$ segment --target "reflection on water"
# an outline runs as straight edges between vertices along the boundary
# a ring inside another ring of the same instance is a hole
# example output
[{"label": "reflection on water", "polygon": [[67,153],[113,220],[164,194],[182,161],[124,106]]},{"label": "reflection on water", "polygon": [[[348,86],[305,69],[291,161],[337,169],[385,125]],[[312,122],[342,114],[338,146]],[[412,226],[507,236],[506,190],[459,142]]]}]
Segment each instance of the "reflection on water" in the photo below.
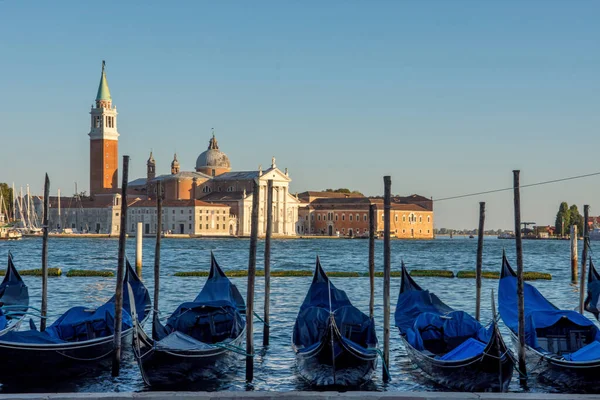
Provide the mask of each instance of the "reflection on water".
[{"label": "reflection on water", "polygon": [[[262,324],[255,322],[255,379],[252,385],[246,385],[243,359],[233,363],[224,376],[180,390],[284,391],[309,389],[295,371],[295,358],[290,344],[292,327],[300,305],[310,284],[311,277],[271,278],[271,345],[266,349],[262,349]],[[183,301],[191,301],[202,287],[205,278],[182,278],[172,276],[176,271],[209,270],[211,249],[225,271],[247,268],[249,240],[244,239],[164,239],[162,243],[160,308],[164,319]],[[364,240],[274,240],[272,247],[272,270],[313,269],[317,253],[326,271],[368,271],[368,241]],[[550,272],[554,280],[532,282],[548,299],[561,308],[574,309],[578,301],[578,286],[570,283],[569,241],[524,241],[524,270]],[[392,241],[392,270],[399,271],[402,258],[410,269],[448,269],[454,271],[476,268],[476,240],[455,238],[430,241]],[[63,268],[63,274],[70,269],[101,269],[116,270],[117,239],[71,239],[49,238],[49,266]],[[115,278],[63,277],[49,279],[49,312],[51,321],[69,308],[76,305],[94,306],[102,304],[114,294]],[[2,392],[116,392],[149,390],[145,387],[133,356],[125,355],[120,377],[112,378],[108,369],[97,376],[90,376],[71,382],[36,388],[31,382],[25,387],[2,386]],[[386,391],[436,391],[445,389],[432,382],[410,363],[395,328],[390,336],[392,382],[381,382],[381,361],[372,383],[361,390]],[[419,284],[435,293],[450,306],[470,312],[475,312],[474,279],[416,278]],[[16,242],[0,242],[0,259],[6,259],[8,250],[12,251],[18,269],[39,268],[41,257],[41,239],[27,238]],[[333,278],[334,285],[346,291],[354,305],[367,312],[369,299],[368,278]],[[485,240],[483,265],[484,270],[500,271],[502,247],[506,247],[509,259],[515,264],[514,241],[493,239]],[[153,289],[153,272],[154,242],[146,237],[143,250],[143,278],[151,293]],[[482,292],[482,318],[484,322],[491,319],[490,300],[491,290],[497,287],[497,280],[484,280]],[[377,277],[375,314],[379,338],[382,339],[382,280]],[[32,305],[39,307],[41,278],[24,277],[29,287]],[[262,315],[264,296],[264,280],[257,277],[255,304],[257,314]],[[383,261],[383,241],[377,241],[376,268],[381,272]],[[537,382],[529,381],[529,390],[548,392],[556,390]],[[391,288],[393,313],[400,282],[399,278],[393,278]],[[231,278],[245,297],[247,278]],[[129,239],[127,253],[132,261],[135,256],[135,242]],[[259,241],[257,266],[262,267],[263,242]],[[522,391],[514,377],[509,390]],[[502,326],[502,331],[509,344],[506,328]],[[599,247],[595,241],[591,248]]]}]

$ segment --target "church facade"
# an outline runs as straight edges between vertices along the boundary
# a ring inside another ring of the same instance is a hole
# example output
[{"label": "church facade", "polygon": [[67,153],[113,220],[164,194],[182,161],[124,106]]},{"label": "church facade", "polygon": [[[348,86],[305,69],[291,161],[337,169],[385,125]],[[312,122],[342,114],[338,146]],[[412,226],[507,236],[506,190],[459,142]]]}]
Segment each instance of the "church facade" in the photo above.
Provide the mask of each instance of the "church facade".
[{"label": "church facade", "polygon": [[253,183],[256,179],[259,184],[259,236],[266,233],[267,187],[269,180],[273,180],[273,235],[290,236],[296,235],[298,222],[298,206],[300,202],[297,197],[289,193],[290,178],[287,170],[281,171],[277,166],[273,157],[270,168],[263,170],[261,166],[256,170],[244,171],[232,171],[228,156],[220,150],[214,132],[207,149],[198,156],[194,171],[182,171],[176,153],[172,161],[170,174],[156,176],[156,162],[152,153],[147,161],[147,176],[133,181],[129,183],[129,194],[151,200],[157,197],[157,184],[160,180],[165,201],[198,200],[209,203],[229,205],[231,217],[236,219],[235,228],[231,230],[231,235],[250,236],[251,214],[253,195]]}]

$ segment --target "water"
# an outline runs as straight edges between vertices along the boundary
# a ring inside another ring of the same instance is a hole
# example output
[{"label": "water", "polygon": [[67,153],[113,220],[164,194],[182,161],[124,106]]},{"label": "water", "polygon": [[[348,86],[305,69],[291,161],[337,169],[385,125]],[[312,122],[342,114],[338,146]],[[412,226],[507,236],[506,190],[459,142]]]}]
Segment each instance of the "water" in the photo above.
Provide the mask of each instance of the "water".
[{"label": "water", "polygon": [[[295,371],[295,360],[291,345],[291,332],[298,310],[312,279],[307,277],[271,278],[271,347],[262,349],[262,324],[255,322],[255,379],[251,386],[246,385],[243,360],[233,365],[226,375],[212,385],[185,389],[206,390],[246,390],[275,391],[308,390]],[[201,288],[206,278],[172,276],[176,271],[208,270],[211,249],[225,271],[247,268],[249,241],[244,239],[163,239],[161,251],[161,286],[160,309],[167,317],[181,302],[193,299]],[[368,271],[368,240],[274,240],[272,246],[272,270],[313,269],[316,255],[320,256],[325,271],[355,271],[363,273]],[[455,272],[462,269],[475,270],[477,240],[463,238],[427,241],[392,241],[392,271],[399,271],[402,259],[410,269],[449,269]],[[552,281],[532,282],[548,299],[561,308],[574,309],[578,301],[578,287],[570,284],[569,241],[523,241],[525,270],[552,273]],[[67,239],[51,237],[49,241],[49,267],[61,267],[64,273],[71,268],[116,270],[117,239]],[[100,305],[114,294],[115,278],[68,278],[64,276],[49,279],[48,297],[50,322],[73,305]],[[71,383],[40,387],[29,385],[25,388],[1,387],[2,392],[120,392],[149,390],[143,383],[137,365],[131,356],[125,356],[120,378],[112,378],[109,371]],[[445,390],[420,374],[407,358],[396,329],[391,327],[390,362],[391,383],[381,382],[381,362],[372,383],[361,389],[380,391],[434,391]],[[450,306],[475,313],[475,279],[416,278],[417,282],[435,293]],[[18,269],[40,268],[41,238],[26,238],[16,242],[0,241],[0,257],[6,257],[8,250],[12,251]],[[489,238],[484,242],[483,270],[500,271],[502,250],[505,246],[509,258],[516,267],[514,241]],[[369,292],[369,278],[333,278],[334,285],[347,292],[353,304],[364,312],[368,312]],[[151,294],[153,289],[154,240],[145,238],[143,252],[143,278]],[[497,288],[498,280],[484,280],[482,291],[482,322],[491,320],[491,290]],[[376,302],[375,311],[380,343],[382,338],[382,279],[376,278]],[[41,278],[26,276],[32,305],[39,307],[41,296]],[[256,278],[255,309],[262,316],[264,296],[264,278]],[[383,242],[376,241],[376,269],[381,272],[383,263]],[[400,283],[400,278],[393,278],[391,284],[391,301],[393,314]],[[231,278],[245,297],[247,278]],[[529,389],[540,392],[549,392],[555,390],[532,381]],[[127,252],[133,265],[135,257],[135,240],[128,240]],[[259,241],[257,266],[262,269],[264,242]],[[521,391],[514,377],[509,390]],[[600,250],[600,243],[592,242],[592,251]],[[506,330],[502,327],[506,342],[510,343]]]}]

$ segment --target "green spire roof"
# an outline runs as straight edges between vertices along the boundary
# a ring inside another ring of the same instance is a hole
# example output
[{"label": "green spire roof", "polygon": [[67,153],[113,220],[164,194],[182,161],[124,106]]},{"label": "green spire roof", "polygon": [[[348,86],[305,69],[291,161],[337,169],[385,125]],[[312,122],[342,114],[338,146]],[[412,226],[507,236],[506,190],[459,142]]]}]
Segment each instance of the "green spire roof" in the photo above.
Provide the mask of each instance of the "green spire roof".
[{"label": "green spire roof", "polygon": [[100,82],[97,94],[96,101],[103,100],[112,101],[106,77],[105,70],[105,61],[102,61],[102,73]]}]

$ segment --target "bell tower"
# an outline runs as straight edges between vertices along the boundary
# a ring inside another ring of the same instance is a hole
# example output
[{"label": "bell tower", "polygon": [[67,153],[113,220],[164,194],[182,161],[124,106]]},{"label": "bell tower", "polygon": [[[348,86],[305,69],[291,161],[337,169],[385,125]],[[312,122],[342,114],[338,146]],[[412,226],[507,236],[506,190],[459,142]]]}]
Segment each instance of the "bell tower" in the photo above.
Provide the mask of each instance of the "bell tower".
[{"label": "bell tower", "polygon": [[119,134],[117,130],[117,109],[112,105],[112,101],[106,77],[105,68],[105,62],[102,60],[102,70],[100,82],[95,102],[90,111],[91,117],[91,128],[89,133],[90,141],[90,195],[117,193],[118,188],[118,140]]}]

